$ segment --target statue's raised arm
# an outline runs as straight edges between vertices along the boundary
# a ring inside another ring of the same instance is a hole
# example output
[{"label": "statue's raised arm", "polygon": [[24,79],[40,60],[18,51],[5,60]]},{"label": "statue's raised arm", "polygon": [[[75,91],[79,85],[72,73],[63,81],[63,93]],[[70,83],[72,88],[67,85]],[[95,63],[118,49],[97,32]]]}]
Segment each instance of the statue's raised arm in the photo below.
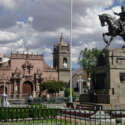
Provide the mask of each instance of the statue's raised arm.
[{"label": "statue's raised arm", "polygon": [[125,21],[125,6],[121,6],[121,12],[120,13],[114,12],[113,13],[118,16],[119,16],[121,21]]}]

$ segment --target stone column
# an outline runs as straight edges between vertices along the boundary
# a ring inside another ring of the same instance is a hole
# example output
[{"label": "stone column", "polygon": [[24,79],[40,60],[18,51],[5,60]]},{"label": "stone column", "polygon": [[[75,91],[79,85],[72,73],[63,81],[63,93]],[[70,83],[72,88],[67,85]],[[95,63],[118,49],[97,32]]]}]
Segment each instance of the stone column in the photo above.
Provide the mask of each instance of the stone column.
[{"label": "stone column", "polygon": [[33,87],[33,93],[32,91],[33,98],[36,97],[36,93],[35,86],[36,88],[35,84],[36,85],[34,82]]},{"label": "stone column", "polygon": [[11,95],[11,84],[9,82],[8,87],[8,91],[7,89],[8,93],[8,97],[12,96]]},{"label": "stone column", "polygon": [[40,93],[40,83],[37,83],[36,86],[36,96],[38,97]]},{"label": "stone column", "polygon": [[16,90],[15,89],[16,85],[16,81],[14,79],[13,88],[13,95],[14,93],[13,98],[16,98]]},{"label": "stone column", "polygon": [[22,98],[22,91],[23,87],[22,89],[22,83],[20,81],[19,86],[19,98]]},{"label": "stone column", "polygon": [[24,95],[23,90],[24,92],[23,88],[25,81],[25,79],[22,79],[20,82],[20,97],[23,98],[25,97],[26,98]]},{"label": "stone column", "polygon": [[22,86],[20,80],[19,81],[19,98],[22,98]]},{"label": "stone column", "polygon": [[13,90],[14,85],[13,81],[10,85],[11,90],[10,93],[10,97],[13,98],[14,88]]}]

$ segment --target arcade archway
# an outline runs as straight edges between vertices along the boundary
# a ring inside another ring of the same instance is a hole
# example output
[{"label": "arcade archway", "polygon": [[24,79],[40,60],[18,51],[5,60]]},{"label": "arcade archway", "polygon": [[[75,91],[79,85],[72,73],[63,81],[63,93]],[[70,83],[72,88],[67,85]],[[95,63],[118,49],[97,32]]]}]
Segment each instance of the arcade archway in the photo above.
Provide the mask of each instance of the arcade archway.
[{"label": "arcade archway", "polygon": [[[0,94],[3,94],[4,90],[4,86],[2,86],[4,85],[0,86]],[[7,95],[7,87],[5,87],[5,92]]]},{"label": "arcade archway", "polygon": [[32,95],[33,90],[33,86],[32,82],[28,81],[27,81],[23,83],[23,94],[28,96],[31,95]]}]

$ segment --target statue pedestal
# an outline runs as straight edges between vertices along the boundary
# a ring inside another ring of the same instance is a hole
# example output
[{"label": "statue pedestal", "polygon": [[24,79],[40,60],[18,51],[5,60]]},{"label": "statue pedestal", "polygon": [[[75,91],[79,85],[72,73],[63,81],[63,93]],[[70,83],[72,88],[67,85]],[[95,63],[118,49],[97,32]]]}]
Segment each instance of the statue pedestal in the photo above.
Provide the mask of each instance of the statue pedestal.
[{"label": "statue pedestal", "polygon": [[111,48],[107,48],[109,49],[104,49],[101,54],[98,58],[97,63],[98,61],[97,65],[93,78],[94,78],[93,85],[93,89],[96,94],[96,103],[106,104],[110,104],[111,105],[115,108],[115,105],[119,104],[120,106],[120,107],[124,105],[125,108],[125,101],[124,97],[125,93],[125,48],[117,48],[113,49]]},{"label": "statue pedestal", "polygon": [[1,102],[1,106],[4,107],[8,107],[9,105],[8,101],[7,100],[7,95],[6,94],[2,94]]}]

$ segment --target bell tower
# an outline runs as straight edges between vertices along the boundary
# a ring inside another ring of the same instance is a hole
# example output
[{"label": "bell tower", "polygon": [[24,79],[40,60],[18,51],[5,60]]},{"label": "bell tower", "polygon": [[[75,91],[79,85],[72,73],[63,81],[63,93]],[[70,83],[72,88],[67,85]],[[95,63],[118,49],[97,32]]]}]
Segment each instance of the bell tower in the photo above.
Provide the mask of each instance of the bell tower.
[{"label": "bell tower", "polygon": [[70,48],[68,43],[66,42],[64,42],[64,38],[62,33],[60,39],[59,43],[58,43],[54,45],[53,54],[53,66],[58,72],[59,80],[63,81],[68,83],[70,79]]}]

